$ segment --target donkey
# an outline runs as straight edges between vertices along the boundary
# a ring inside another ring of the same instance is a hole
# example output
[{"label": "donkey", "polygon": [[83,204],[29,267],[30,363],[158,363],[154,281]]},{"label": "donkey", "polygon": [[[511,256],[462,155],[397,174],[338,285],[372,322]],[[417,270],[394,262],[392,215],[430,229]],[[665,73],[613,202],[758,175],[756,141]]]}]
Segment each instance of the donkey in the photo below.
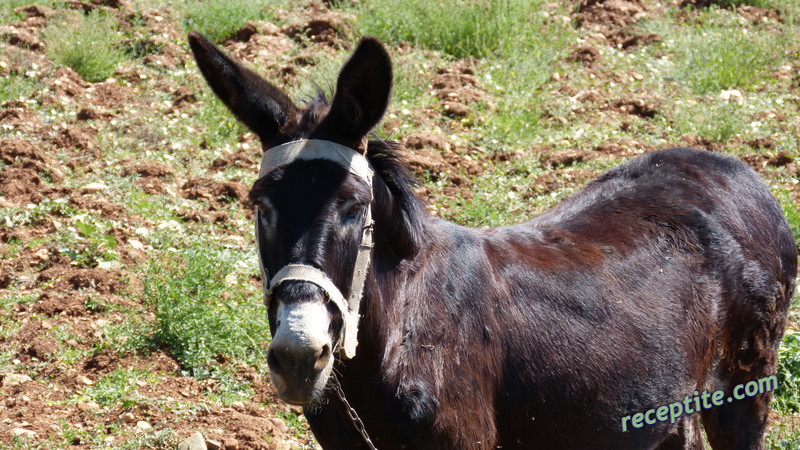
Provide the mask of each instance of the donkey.
[{"label": "donkey", "polygon": [[376,38],[363,37],[340,73],[332,101],[321,95],[298,107],[281,90],[220,51],[199,34],[190,33],[189,42],[201,72],[216,95],[261,139],[265,153],[249,199],[256,205],[256,233],[272,339],[266,357],[279,397],[302,407],[317,440],[326,449],[378,448],[383,449],[703,449],[701,422],[713,449],[761,449],[772,392],[716,403],[721,399],[776,373],[776,351],[783,333],[797,270],[797,248],[778,204],[754,171],[735,158],[679,147],[645,154],[607,172],[558,205],[526,223],[494,229],[470,229],[433,217],[414,192],[414,184],[392,144],[367,138],[387,109],[392,83],[392,65],[388,53]]}]

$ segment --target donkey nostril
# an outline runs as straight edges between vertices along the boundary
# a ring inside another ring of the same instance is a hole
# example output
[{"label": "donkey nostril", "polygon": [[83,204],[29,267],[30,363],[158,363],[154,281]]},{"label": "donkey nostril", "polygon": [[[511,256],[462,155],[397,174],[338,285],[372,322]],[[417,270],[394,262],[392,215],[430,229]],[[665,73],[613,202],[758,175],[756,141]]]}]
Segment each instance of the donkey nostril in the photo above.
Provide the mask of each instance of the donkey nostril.
[{"label": "donkey nostril", "polygon": [[327,344],[320,347],[302,347],[298,348],[278,346],[268,349],[267,354],[267,364],[271,371],[277,373],[287,376],[305,376],[320,372],[326,368],[330,363],[332,356],[331,346]]},{"label": "donkey nostril", "polygon": [[322,348],[318,357],[314,365],[314,370],[320,371],[324,369],[327,365],[331,357],[331,349],[330,345],[325,344]]},{"label": "donkey nostril", "polygon": [[275,350],[270,348],[267,353],[267,360],[268,366],[272,372],[281,372],[283,369]]}]

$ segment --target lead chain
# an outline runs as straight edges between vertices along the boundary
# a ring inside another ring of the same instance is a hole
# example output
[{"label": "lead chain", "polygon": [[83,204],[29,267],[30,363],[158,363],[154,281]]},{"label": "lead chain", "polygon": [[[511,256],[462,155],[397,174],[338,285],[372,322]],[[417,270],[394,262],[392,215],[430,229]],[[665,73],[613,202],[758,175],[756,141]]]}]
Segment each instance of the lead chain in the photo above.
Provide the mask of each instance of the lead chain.
[{"label": "lead chain", "polygon": [[347,414],[355,428],[361,435],[362,438],[370,450],[378,450],[372,442],[367,432],[363,423],[359,417],[356,411],[349,403],[345,396],[338,379],[336,378],[335,374],[332,374],[333,382],[333,386],[338,398],[339,398],[345,407]]}]

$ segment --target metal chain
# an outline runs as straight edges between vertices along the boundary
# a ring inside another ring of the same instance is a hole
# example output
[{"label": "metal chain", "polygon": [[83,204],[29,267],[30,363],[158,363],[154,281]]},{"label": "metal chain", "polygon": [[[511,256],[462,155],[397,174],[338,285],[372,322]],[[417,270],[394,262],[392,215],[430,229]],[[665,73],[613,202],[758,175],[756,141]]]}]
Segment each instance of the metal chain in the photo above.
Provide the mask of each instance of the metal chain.
[{"label": "metal chain", "polygon": [[335,374],[332,374],[332,383],[334,390],[346,409],[347,414],[355,428],[361,435],[362,439],[370,450],[377,450],[377,449],[371,440],[367,432],[363,423],[359,417],[355,409],[350,404],[346,398],[340,383]]}]

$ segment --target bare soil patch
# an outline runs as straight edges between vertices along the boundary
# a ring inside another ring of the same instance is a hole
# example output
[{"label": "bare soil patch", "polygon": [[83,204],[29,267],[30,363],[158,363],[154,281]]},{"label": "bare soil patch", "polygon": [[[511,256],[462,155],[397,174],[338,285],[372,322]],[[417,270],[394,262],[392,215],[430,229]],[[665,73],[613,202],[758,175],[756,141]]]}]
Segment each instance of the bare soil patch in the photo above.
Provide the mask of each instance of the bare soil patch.
[{"label": "bare soil patch", "polygon": [[579,27],[592,33],[594,38],[614,47],[625,49],[661,41],[662,37],[656,34],[642,32],[635,27],[636,23],[645,18],[651,17],[662,13],[663,2],[651,2],[643,0],[582,0],[577,11],[576,21]]}]

